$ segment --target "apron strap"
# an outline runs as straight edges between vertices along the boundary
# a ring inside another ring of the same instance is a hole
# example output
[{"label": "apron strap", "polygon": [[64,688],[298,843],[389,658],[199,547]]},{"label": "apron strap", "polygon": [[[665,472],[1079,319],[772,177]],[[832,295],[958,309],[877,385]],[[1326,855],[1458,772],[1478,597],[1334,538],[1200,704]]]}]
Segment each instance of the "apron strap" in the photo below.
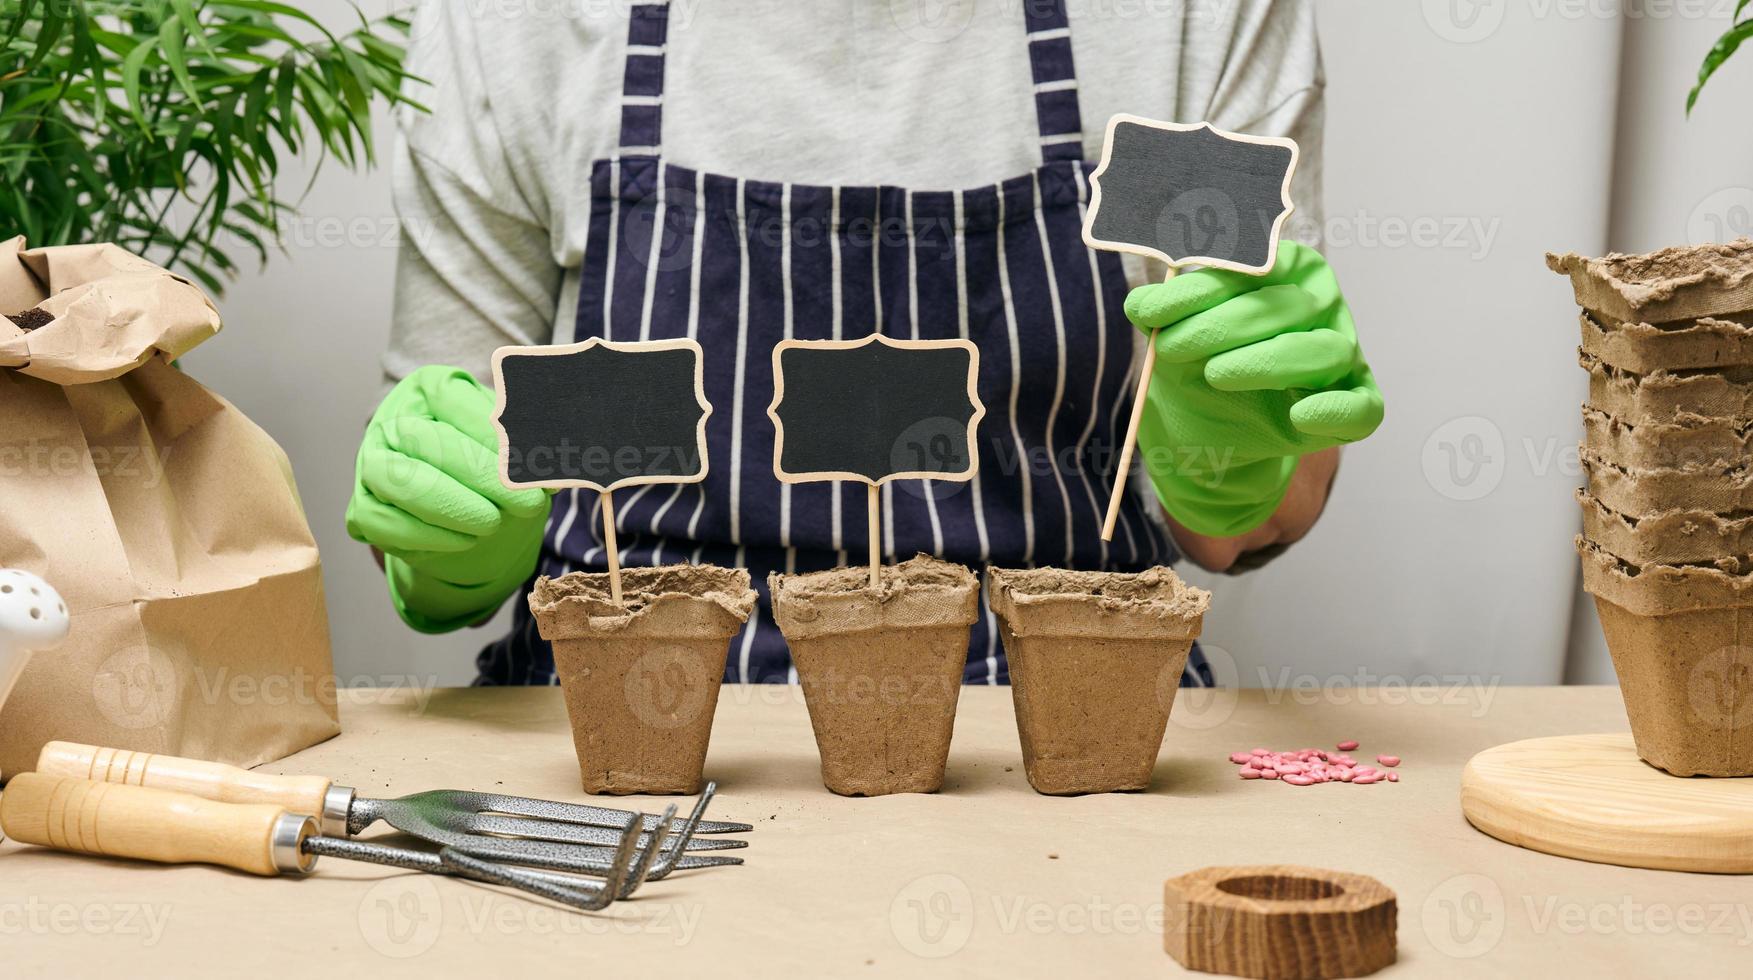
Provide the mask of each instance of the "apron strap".
[{"label": "apron strap", "polygon": [[621,102],[621,120],[619,150],[621,156],[658,156],[661,148],[661,120],[669,14],[669,0],[636,4],[631,7]]},{"label": "apron strap", "polygon": [[1024,0],[1023,4],[1043,161],[1081,160],[1083,156],[1083,136],[1068,18],[1063,0]]}]

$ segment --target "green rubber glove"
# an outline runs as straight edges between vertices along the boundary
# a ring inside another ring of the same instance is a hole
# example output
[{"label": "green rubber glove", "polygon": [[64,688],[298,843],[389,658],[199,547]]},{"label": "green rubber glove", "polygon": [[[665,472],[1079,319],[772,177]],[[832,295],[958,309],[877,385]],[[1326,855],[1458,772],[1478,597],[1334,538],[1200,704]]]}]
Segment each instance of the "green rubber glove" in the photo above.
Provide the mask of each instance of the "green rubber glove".
[{"label": "green rubber glove", "polygon": [[1222,270],[1199,270],[1130,291],[1124,308],[1130,321],[1155,338],[1157,354],[1136,450],[1170,516],[1196,533],[1222,537],[1236,536],[1264,524],[1283,499],[1300,456],[1365,438],[1383,420],[1384,401],[1358,345],[1353,320],[1331,268],[1317,251],[1295,242],[1282,241],[1272,270],[1263,277]]},{"label": "green rubber glove", "polygon": [[510,490],[500,482],[497,437],[492,421],[495,397],[464,370],[430,365],[414,372],[393,389],[373,415],[357,458],[355,489],[345,517],[350,537],[383,550],[391,601],[405,622],[424,633],[445,632],[473,624],[491,615],[532,573],[537,560],[549,506],[550,493],[539,489]]}]

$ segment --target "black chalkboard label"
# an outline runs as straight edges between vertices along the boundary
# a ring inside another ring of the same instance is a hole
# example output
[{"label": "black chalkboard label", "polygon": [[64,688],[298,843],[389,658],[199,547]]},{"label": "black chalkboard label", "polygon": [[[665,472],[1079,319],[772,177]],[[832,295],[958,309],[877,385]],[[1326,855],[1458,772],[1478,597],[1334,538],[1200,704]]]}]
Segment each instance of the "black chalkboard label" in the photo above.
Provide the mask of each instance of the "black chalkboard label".
[{"label": "black chalkboard label", "polygon": [[697,482],[707,475],[706,420],[711,410],[704,396],[702,350],[695,341],[613,342],[595,338],[575,345],[499,348],[491,362],[499,400],[494,422],[500,433],[502,481],[509,487],[586,488],[601,491],[642,484]]},{"label": "black chalkboard label", "polygon": [[966,340],[898,341],[875,335],[856,341],[785,341],[774,349],[775,396],[768,413],[776,428],[774,467],[777,478],[786,482],[846,479],[877,485],[896,479],[971,480],[978,467],[974,429],[985,412],[975,390],[978,367],[978,348]]},{"label": "black chalkboard label", "polygon": [[1183,126],[1120,113],[1109,120],[1101,163],[1092,175],[1093,193],[1083,229],[1084,241],[1093,248],[1135,253],[1162,260],[1172,266],[1194,264],[1259,274],[1272,269],[1283,224],[1294,208],[1289,191],[1299,152],[1294,140],[1227,133],[1203,123]]}]

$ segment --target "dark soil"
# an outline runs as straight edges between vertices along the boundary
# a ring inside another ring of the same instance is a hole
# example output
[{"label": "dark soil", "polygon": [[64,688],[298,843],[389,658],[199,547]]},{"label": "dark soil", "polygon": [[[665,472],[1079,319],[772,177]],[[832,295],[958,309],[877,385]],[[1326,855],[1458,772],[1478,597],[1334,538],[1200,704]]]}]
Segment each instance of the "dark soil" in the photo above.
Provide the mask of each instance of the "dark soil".
[{"label": "dark soil", "polygon": [[53,321],[53,315],[39,308],[33,308],[20,313],[6,315],[7,319],[24,331],[29,332],[39,328]]}]

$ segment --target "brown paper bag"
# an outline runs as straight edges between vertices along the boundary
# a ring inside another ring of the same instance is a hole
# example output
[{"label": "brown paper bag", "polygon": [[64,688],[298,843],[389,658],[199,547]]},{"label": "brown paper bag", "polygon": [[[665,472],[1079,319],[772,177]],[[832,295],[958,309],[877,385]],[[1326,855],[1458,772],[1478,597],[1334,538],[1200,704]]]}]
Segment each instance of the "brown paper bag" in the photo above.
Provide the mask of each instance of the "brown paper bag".
[{"label": "brown paper bag", "polygon": [[250,765],[274,760],[339,733],[335,687],[319,558],[283,451],[241,412],[169,363],[219,330],[219,314],[196,286],[111,244],[26,250],[22,237],[0,246],[0,356],[0,564],[40,574],[64,596],[71,614],[71,634],[59,650],[35,655],[0,714],[0,774],[32,770],[41,745],[54,738]]}]

